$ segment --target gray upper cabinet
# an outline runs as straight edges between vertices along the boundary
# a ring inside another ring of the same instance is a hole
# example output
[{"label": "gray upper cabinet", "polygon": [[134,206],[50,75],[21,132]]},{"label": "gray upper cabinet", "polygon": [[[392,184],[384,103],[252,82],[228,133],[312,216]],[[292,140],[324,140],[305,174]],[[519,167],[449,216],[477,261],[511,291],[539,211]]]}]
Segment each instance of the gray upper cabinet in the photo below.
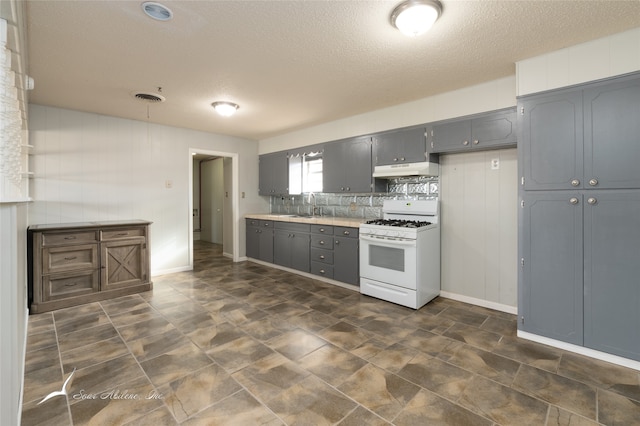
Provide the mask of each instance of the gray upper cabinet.
[{"label": "gray upper cabinet", "polygon": [[288,194],[288,187],[289,183],[288,172],[288,160],[286,152],[277,152],[268,154],[260,155],[259,160],[259,195],[273,195]]},{"label": "gray upper cabinet", "polygon": [[585,273],[584,294],[585,309],[584,316],[584,345],[590,348],[622,356],[640,361],[640,190],[622,190],[618,191],[586,191],[584,210]]},{"label": "gray upper cabinet", "polygon": [[519,103],[519,126],[521,134],[521,143],[523,159],[524,189],[529,190],[560,189],[575,189],[581,187],[582,182],[583,130],[582,95],[581,90],[573,90],[534,96],[530,98],[526,98]]},{"label": "gray upper cabinet", "polygon": [[520,330],[579,345],[583,344],[583,253],[582,198],[578,191],[564,192],[549,192],[528,193],[524,197],[523,217],[520,233],[523,242],[522,246],[520,300],[519,308]]},{"label": "gray upper cabinet", "polygon": [[516,113],[514,107],[506,110],[501,110],[460,119],[449,120],[430,125],[428,135],[429,139],[428,144],[430,153],[464,152],[473,149],[492,149],[515,146],[517,142],[516,121]]},{"label": "gray upper cabinet", "polygon": [[640,139],[640,77],[617,78],[615,82],[605,82],[569,90],[530,96],[521,99],[518,106],[522,143],[522,172],[525,190],[586,189],[619,189],[640,187]]},{"label": "gray upper cabinet", "polygon": [[324,144],[323,161],[323,192],[330,193],[364,193],[372,191],[372,164],[371,137],[367,136],[346,139],[330,143]]},{"label": "gray upper cabinet", "polygon": [[394,131],[377,134],[372,137],[374,166],[387,165],[402,163],[413,163],[426,161],[426,139],[424,126],[418,128],[402,129]]},{"label": "gray upper cabinet", "polygon": [[640,188],[640,78],[635,78],[589,88],[584,91],[584,114],[585,118],[584,135],[584,186],[598,188]]}]

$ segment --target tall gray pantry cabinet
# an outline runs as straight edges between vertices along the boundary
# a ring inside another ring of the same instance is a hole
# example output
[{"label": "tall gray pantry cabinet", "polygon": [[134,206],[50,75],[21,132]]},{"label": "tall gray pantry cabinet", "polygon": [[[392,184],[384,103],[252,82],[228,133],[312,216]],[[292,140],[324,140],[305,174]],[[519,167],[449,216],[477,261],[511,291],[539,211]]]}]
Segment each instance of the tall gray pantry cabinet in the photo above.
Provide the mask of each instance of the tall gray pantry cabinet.
[{"label": "tall gray pantry cabinet", "polygon": [[520,215],[519,330],[640,361],[640,75],[635,74],[556,91],[523,97],[518,100],[520,189]]}]

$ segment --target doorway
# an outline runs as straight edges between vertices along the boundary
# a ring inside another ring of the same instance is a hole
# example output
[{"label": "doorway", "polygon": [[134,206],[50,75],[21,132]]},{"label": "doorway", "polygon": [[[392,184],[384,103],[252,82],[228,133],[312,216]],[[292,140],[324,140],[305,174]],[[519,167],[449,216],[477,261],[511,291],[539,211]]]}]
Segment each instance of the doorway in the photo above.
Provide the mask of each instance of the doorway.
[{"label": "doorway", "polygon": [[222,245],[222,255],[232,258],[234,262],[239,261],[238,200],[238,155],[233,153],[218,152],[191,148],[189,152],[189,170],[190,174],[189,207],[189,268],[193,268],[194,259],[193,250],[193,241],[199,239]]}]

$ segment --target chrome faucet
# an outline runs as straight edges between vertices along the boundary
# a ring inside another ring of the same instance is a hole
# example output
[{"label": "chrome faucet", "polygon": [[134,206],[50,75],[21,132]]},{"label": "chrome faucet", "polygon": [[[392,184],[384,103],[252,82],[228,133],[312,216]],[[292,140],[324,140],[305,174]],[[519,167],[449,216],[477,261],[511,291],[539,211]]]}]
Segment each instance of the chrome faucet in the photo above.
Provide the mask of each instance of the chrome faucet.
[{"label": "chrome faucet", "polygon": [[[316,197],[314,193],[313,192],[309,192],[308,199],[308,203],[312,205],[312,216],[321,215],[321,210],[316,204]],[[311,200],[313,196],[313,203],[311,203]]]}]

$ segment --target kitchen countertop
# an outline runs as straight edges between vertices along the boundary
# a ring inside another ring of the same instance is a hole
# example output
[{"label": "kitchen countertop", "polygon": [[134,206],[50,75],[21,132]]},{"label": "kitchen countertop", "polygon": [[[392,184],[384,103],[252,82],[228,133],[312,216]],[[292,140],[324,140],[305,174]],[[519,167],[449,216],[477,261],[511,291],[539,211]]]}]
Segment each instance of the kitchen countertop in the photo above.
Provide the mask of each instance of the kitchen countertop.
[{"label": "kitchen countertop", "polygon": [[317,224],[358,228],[361,223],[365,223],[367,219],[363,218],[338,217],[324,216],[304,216],[300,217],[283,214],[246,214],[245,218],[253,219],[268,220],[287,222],[292,222],[312,224]]}]

